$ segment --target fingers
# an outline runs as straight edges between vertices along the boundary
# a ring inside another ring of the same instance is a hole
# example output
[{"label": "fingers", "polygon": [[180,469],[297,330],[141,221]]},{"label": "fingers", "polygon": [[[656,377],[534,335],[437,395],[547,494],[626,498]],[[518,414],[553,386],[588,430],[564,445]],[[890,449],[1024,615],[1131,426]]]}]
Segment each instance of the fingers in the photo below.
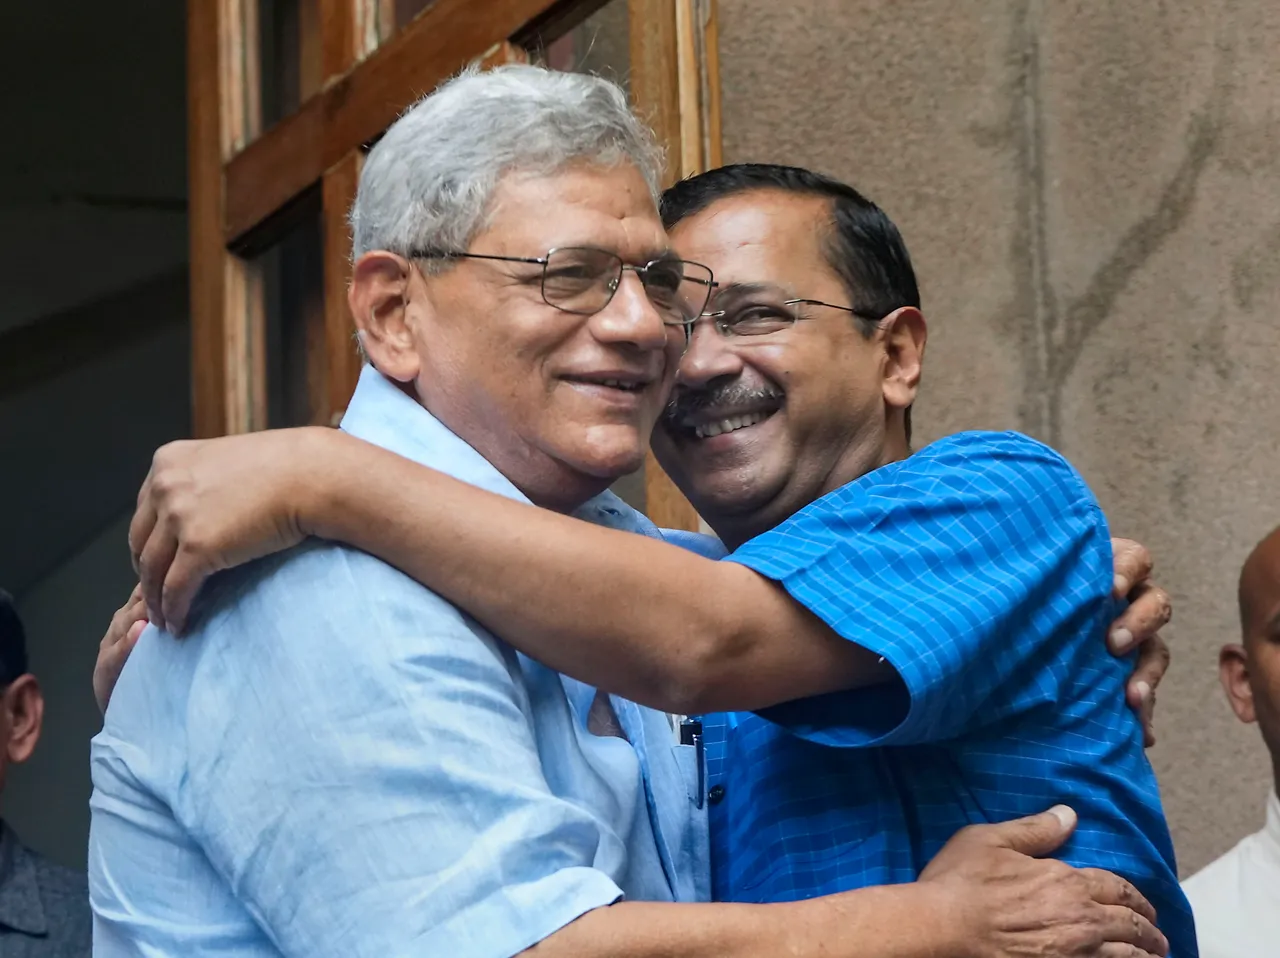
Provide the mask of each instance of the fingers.
[{"label": "fingers", "polygon": [[1113,537],[1111,541],[1113,556],[1115,577],[1113,586],[1116,598],[1125,598],[1134,587],[1143,583],[1149,578],[1153,570],[1153,560],[1147,548],[1134,540]]},{"label": "fingers", "polygon": [[145,614],[139,589],[135,588],[129,602],[114,615],[110,626],[100,645],[100,649],[93,673],[93,684],[94,694],[101,713],[105,714],[111,693],[124,665],[148,623]]},{"label": "fingers", "polygon": [[128,539],[132,562],[135,573],[140,572],[140,557],[157,521],[157,515],[154,500],[151,494],[152,479],[154,472],[154,463],[139,492],[136,509],[130,524]]},{"label": "fingers", "polygon": [[1111,627],[1107,641],[1113,654],[1123,655],[1152,638],[1172,619],[1172,604],[1168,593],[1156,585],[1142,584],[1130,591],[1130,604]]},{"label": "fingers", "polygon": [[141,619],[142,625],[146,625],[146,614],[139,585],[135,587],[125,605],[116,611],[113,615],[109,626],[100,643],[100,648],[104,649],[114,646],[126,638],[131,628]]},{"label": "fingers", "polygon": [[972,826],[961,833],[967,841],[981,841],[1034,857],[1049,855],[1063,844],[1074,829],[1076,822],[1076,813],[1067,806],[1059,805],[1043,813],[1002,823]]},{"label": "fingers", "polygon": [[1149,922],[1154,923],[1158,917],[1155,910],[1138,889],[1125,879],[1113,873],[1097,868],[1081,868],[1078,873],[1086,880],[1090,896],[1098,903],[1109,906],[1122,906],[1140,915]]},{"label": "fingers", "polygon": [[174,556],[164,580],[161,605],[163,618],[169,631],[177,636],[183,632],[191,605],[203,582],[211,570],[195,559],[195,554],[192,550],[180,547]]},{"label": "fingers", "polygon": [[1130,705],[1138,711],[1143,723],[1145,744],[1148,748],[1155,743],[1154,724],[1154,711],[1156,699],[1156,690],[1167,671],[1171,660],[1170,648],[1158,634],[1142,645],[1134,671],[1127,684],[1126,696]]},{"label": "fingers", "polygon": [[1105,912],[1102,920],[1101,929],[1104,941],[1110,944],[1122,946],[1116,953],[1122,955],[1126,954],[1122,947],[1129,946],[1137,949],[1136,954],[1145,955],[1166,956],[1168,951],[1168,942],[1164,935],[1147,918],[1128,908],[1118,905],[1104,906]]},{"label": "fingers", "polygon": [[142,548],[138,564],[140,583],[149,617],[158,628],[167,629],[163,612],[163,593],[165,580],[178,549],[177,537],[172,533],[166,524],[160,524],[152,529]]},{"label": "fingers", "polygon": [[1104,944],[1090,954],[1096,958],[1164,958],[1164,953],[1157,954],[1140,949],[1135,945],[1109,942]]}]

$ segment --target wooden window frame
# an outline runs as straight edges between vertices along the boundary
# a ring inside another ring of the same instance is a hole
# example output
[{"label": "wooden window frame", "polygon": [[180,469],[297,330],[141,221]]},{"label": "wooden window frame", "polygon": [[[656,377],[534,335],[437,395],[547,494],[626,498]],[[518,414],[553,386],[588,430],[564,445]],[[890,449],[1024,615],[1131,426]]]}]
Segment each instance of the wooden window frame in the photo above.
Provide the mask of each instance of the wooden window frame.
[{"label": "wooden window frame", "polygon": [[[301,24],[301,106],[267,130],[261,130],[256,0],[188,0],[188,55],[191,321],[194,435],[204,437],[264,428],[267,424],[265,317],[262,274],[253,257],[279,239],[303,211],[321,210],[324,296],[305,313],[308,342],[308,402],[313,422],[334,424],[345,406],[360,370],[346,298],[350,269],[350,239],[346,217],[354,197],[365,147],[393,122],[402,108],[475,59],[488,65],[525,60],[533,47],[566,33],[605,4],[605,0],[435,0],[404,28],[394,32],[394,0],[317,0]],[[670,177],[686,176],[721,163],[715,0],[629,0],[631,83],[636,110],[650,122],[667,152]],[[697,529],[698,517],[650,455],[646,473],[647,513],[662,526]]]}]

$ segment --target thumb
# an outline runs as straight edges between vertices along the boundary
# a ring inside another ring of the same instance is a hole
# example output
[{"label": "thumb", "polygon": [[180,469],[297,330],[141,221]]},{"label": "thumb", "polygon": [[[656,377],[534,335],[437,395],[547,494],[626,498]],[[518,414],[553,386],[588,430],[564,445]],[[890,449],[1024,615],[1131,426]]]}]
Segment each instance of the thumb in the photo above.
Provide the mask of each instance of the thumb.
[{"label": "thumb", "polygon": [[1039,857],[1051,854],[1065,842],[1077,825],[1077,816],[1073,809],[1064,805],[1057,805],[1043,813],[989,826],[989,837],[997,846],[1007,848],[1028,856]]}]

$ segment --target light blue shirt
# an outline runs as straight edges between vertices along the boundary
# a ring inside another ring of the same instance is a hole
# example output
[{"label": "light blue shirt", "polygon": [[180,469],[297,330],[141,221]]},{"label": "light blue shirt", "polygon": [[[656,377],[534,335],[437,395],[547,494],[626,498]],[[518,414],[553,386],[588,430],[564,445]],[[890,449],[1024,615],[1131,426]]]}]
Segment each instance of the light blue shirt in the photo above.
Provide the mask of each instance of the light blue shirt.
[{"label": "light blue shirt", "polygon": [[[89,862],[96,956],[295,956],[299,957],[514,956],[588,911],[621,899],[695,901],[709,898],[706,816],[697,809],[693,747],[677,745],[667,716],[616,698],[612,702],[629,741],[589,734],[585,717],[596,692],[515,652],[441,598],[379,560],[341,545],[313,540],[287,552],[220,576],[206,587],[192,636],[179,642],[149,627],[127,663],[92,751],[93,796]],[[351,433],[498,494],[523,498],[487,461],[381,375],[367,367],[342,425]],[[608,492],[580,509],[580,518],[655,536],[658,530]]]}]

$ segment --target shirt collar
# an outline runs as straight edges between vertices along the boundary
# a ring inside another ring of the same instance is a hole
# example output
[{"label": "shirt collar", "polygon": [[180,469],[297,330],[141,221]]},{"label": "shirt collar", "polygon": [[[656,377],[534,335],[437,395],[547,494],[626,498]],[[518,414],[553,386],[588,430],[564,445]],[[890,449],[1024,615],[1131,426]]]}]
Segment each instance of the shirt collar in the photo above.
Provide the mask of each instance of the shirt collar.
[{"label": "shirt collar", "polygon": [[[350,434],[385,448],[420,464],[429,466],[474,486],[523,502],[529,501],[517,488],[477,451],[371,365],[366,364],[340,426]],[[657,537],[657,528],[607,489],[574,511],[575,517],[598,524]]]},{"label": "shirt collar", "polygon": [[0,926],[28,935],[43,935],[49,932],[38,885],[34,860],[9,827],[0,822]]},{"label": "shirt collar", "polygon": [[1271,792],[1267,804],[1266,823],[1263,830],[1263,834],[1275,861],[1280,864],[1280,799],[1275,791]]}]

